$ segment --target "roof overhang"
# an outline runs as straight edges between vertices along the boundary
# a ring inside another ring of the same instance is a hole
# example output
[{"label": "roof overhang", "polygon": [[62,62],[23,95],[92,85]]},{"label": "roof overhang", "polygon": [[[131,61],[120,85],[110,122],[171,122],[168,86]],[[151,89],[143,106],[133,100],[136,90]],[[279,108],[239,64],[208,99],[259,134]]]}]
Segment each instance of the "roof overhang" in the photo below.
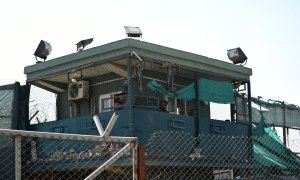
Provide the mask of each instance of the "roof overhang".
[{"label": "roof overhang", "polygon": [[146,59],[154,60],[172,63],[196,70],[197,71],[211,74],[215,74],[222,77],[230,79],[248,81],[253,73],[251,69],[226,62],[191,53],[142,41],[131,39],[128,38],[110,43],[97,47],[89,49],[57,58],[40,63],[25,67],[24,72],[27,76],[27,81],[32,81],[52,76],[70,71],[78,68],[85,67],[96,64],[103,64],[114,60],[127,59],[133,50],[140,56]]}]

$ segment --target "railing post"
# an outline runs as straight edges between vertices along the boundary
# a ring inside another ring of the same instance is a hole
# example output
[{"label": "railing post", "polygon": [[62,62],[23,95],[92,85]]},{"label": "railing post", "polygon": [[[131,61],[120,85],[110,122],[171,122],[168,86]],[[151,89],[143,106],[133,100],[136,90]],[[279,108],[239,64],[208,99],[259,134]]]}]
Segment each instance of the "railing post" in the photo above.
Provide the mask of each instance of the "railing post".
[{"label": "railing post", "polygon": [[137,140],[132,142],[131,141],[132,147],[132,160],[133,162],[132,161],[133,167],[133,180],[137,180],[138,178],[138,151]]},{"label": "railing post", "polygon": [[15,136],[15,180],[21,180],[21,139],[22,141],[21,137],[22,136]]},{"label": "railing post", "polygon": [[127,94],[128,98],[127,103],[128,112],[129,134],[127,135],[132,136],[133,136],[134,132],[134,127],[133,110],[132,106],[133,104],[133,95],[132,78],[132,59],[130,54],[129,52],[127,59],[127,71],[128,75],[127,80],[128,81],[127,86],[128,90],[127,88],[128,93]]},{"label": "railing post", "polygon": [[145,151],[144,147],[138,147],[138,180],[145,180],[146,178],[146,172],[145,157]]}]

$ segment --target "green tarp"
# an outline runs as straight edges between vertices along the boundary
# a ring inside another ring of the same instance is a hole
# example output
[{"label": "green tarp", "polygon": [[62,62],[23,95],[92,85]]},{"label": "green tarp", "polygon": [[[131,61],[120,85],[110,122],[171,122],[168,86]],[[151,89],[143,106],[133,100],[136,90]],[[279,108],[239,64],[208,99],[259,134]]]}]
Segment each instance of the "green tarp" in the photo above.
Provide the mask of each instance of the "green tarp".
[{"label": "green tarp", "polygon": [[[233,87],[231,83],[225,82],[220,82],[201,78],[199,81],[199,99],[203,101],[213,102],[218,103],[226,104],[230,103],[234,103],[234,96]],[[158,83],[154,80],[153,80],[149,82],[147,86],[152,90],[156,92],[159,92],[167,96],[171,97],[175,97],[179,99],[181,99],[190,100],[195,99],[195,84],[193,83],[173,93],[166,90],[162,85]]]},{"label": "green tarp", "polygon": [[231,83],[226,82],[222,82],[204,79],[205,78],[201,78],[199,81],[199,99],[203,101],[213,102],[218,103],[227,104],[234,103],[234,96],[233,87]]},{"label": "green tarp", "polygon": [[262,115],[261,121],[257,126],[252,129],[253,139],[253,147],[254,157],[255,161],[264,167],[268,168],[269,167],[275,167],[282,170],[286,172],[291,169],[299,169],[300,167],[300,161],[299,157],[295,154],[283,144],[276,132],[271,129],[265,124],[264,120],[264,116]]}]

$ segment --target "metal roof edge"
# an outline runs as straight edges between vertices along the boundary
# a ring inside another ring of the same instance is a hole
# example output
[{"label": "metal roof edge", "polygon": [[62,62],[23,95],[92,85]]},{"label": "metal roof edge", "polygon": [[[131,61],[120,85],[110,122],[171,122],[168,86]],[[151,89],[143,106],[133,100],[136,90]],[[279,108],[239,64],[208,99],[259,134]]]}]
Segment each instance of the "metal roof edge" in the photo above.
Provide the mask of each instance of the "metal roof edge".
[{"label": "metal roof edge", "polygon": [[252,69],[246,67],[235,65],[230,63],[215,59],[193,53],[172,48],[151,43],[133,39],[129,38],[124,39],[120,40],[109,43],[96,47],[67,55],[49,60],[45,62],[32,65],[24,67],[24,73],[28,74],[50,68],[54,68],[57,66],[66,65],[71,62],[73,63],[79,60],[88,59],[95,56],[99,55],[108,54],[123,49],[122,51],[127,49],[128,51],[135,50],[139,50],[146,51],[153,54],[159,55],[159,54],[163,55],[169,59],[173,57],[175,59],[186,60],[195,65],[199,65],[199,67],[203,65],[211,67],[222,68],[225,70],[231,71],[235,73],[242,74],[245,76],[252,76]]},{"label": "metal roof edge", "polygon": [[220,60],[211,58],[193,53],[168,47],[146,42],[131,39],[133,40],[129,41],[129,46],[145,50],[152,51],[156,53],[164,54],[167,55],[192,61],[194,61],[199,63],[208,64],[206,65],[221,67],[226,69],[231,70],[251,76],[252,74],[252,70],[253,69],[233,64]]},{"label": "metal roof edge", "polygon": [[24,74],[28,74],[32,72],[38,71],[43,69],[52,67],[56,66],[75,61],[90,57],[95,56],[99,54],[103,54],[114,50],[123,48],[128,47],[128,39],[124,39],[120,40],[109,43],[99,46],[74,53],[63,56],[56,58],[40,63],[24,67]]}]

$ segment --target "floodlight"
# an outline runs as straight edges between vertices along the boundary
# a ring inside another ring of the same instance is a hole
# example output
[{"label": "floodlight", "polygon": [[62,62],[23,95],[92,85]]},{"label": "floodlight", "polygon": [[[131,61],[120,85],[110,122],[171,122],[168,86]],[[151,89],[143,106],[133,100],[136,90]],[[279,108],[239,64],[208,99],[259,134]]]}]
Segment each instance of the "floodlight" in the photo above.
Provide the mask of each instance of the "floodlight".
[{"label": "floodlight", "polygon": [[228,58],[234,63],[232,64],[236,64],[243,63],[248,59],[244,53],[239,46],[238,48],[236,48],[228,50],[227,51]]},{"label": "floodlight", "polygon": [[91,43],[92,43],[93,39],[94,38],[92,38],[88,39],[82,40],[76,44],[77,46],[77,51],[80,51],[84,49],[85,47],[86,46]]},{"label": "floodlight", "polygon": [[37,56],[38,57],[42,59],[44,59],[44,61],[46,60],[48,55],[51,53],[52,49],[51,45],[48,43],[42,40],[41,40],[34,54],[36,58],[37,62],[41,62],[37,60]]},{"label": "floodlight", "polygon": [[128,37],[141,37],[142,35],[142,33],[139,27],[128,26],[124,26],[126,33]]}]

